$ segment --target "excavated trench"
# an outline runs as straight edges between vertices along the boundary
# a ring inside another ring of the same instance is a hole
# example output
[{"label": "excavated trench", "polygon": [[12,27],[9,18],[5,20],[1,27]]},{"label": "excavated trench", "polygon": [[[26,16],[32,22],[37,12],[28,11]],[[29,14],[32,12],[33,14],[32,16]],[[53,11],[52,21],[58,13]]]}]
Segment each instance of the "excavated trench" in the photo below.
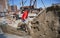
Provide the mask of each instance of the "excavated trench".
[{"label": "excavated trench", "polygon": [[46,9],[44,12],[37,17],[36,16],[36,20],[35,18],[33,22],[32,20],[32,27],[34,28],[32,28],[34,31],[34,33],[32,37],[35,38],[59,38],[60,35],[60,31],[58,31],[59,27],[58,29],[59,25],[59,17],[53,12],[55,11],[50,11],[46,12]]},{"label": "excavated trench", "polygon": [[[59,38],[60,34],[60,31],[58,31],[59,24],[59,20],[58,16],[53,12],[55,11],[48,11],[47,13],[45,9],[40,15],[39,13],[39,17],[38,15],[32,22],[31,20],[31,26],[32,24],[31,29],[32,31],[33,29],[33,33],[31,34],[32,38]],[[14,34],[22,36],[24,35],[28,35],[30,31],[26,32],[28,33],[24,32],[21,32],[21,30],[17,30],[16,28],[11,27],[7,25],[7,26],[4,27],[2,26],[1,25],[3,32],[8,33]]]}]

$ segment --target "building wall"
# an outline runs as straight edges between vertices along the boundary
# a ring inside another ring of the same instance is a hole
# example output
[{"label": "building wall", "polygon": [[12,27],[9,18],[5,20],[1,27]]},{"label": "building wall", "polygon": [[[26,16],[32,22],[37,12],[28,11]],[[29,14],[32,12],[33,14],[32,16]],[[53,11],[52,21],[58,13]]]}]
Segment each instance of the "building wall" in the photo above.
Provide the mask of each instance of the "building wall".
[{"label": "building wall", "polygon": [[0,0],[0,12],[3,12],[4,10],[5,8],[6,10],[7,0]]},{"label": "building wall", "polygon": [[16,12],[17,10],[17,6],[15,5],[13,6],[8,6],[8,11],[11,12]]},{"label": "building wall", "polygon": [[11,6],[8,6],[8,12],[11,12]]}]

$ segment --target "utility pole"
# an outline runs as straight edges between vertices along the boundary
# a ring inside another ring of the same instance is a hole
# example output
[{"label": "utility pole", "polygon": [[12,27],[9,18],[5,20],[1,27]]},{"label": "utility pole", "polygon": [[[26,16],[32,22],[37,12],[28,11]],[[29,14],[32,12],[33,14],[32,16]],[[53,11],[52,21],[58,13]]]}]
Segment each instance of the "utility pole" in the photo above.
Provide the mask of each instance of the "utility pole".
[{"label": "utility pole", "polygon": [[33,4],[34,8],[37,8],[37,0],[33,0],[34,3]]},{"label": "utility pole", "polygon": [[23,13],[23,7],[24,5],[23,0],[21,0],[21,13]]},{"label": "utility pole", "polygon": [[24,0],[22,0],[22,4],[21,2],[22,8],[24,6],[23,1]]},{"label": "utility pole", "polygon": [[[30,6],[34,6],[33,7],[33,8],[37,8],[37,0],[30,0]],[[32,10],[30,10],[31,11],[32,13]],[[31,7],[29,8],[31,9]],[[34,5],[32,5],[32,4],[33,4]]]},{"label": "utility pole", "polygon": [[32,0],[30,0],[30,7],[32,3]]}]

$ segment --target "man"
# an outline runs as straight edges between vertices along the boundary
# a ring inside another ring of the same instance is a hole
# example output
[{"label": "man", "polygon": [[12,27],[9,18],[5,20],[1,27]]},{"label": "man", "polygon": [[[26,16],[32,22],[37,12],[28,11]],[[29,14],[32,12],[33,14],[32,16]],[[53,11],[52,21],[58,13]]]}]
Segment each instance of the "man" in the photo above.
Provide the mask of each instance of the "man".
[{"label": "man", "polygon": [[23,31],[27,32],[26,21],[26,20],[28,17],[29,10],[28,12],[28,10],[24,10],[24,11],[21,18],[22,20],[23,21],[21,27],[20,25],[20,29],[25,30]]},{"label": "man", "polygon": [[[31,21],[28,22],[26,22],[27,21],[26,19],[28,18],[28,13],[30,12],[28,10],[26,10],[23,12],[23,15],[22,15],[22,21],[23,21],[23,24],[22,24],[23,27],[24,28],[25,32],[30,31],[30,34],[32,34],[33,32],[32,28],[31,28]],[[27,29],[27,28],[29,28]],[[25,28],[24,27],[25,27]]]},{"label": "man", "polygon": [[28,10],[24,10],[22,17],[22,21],[25,22],[25,21],[28,17],[29,10],[28,12]]}]

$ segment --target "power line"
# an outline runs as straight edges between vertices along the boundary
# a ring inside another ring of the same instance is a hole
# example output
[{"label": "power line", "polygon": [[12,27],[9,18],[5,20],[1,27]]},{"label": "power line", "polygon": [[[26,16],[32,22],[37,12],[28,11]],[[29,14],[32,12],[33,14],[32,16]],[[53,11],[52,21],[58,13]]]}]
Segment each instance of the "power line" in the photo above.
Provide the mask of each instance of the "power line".
[{"label": "power line", "polygon": [[24,6],[23,1],[23,0],[22,1],[22,8]]},{"label": "power line", "polygon": [[14,5],[14,0],[8,0],[11,1],[12,5]]},{"label": "power line", "polygon": [[25,4],[27,1],[27,0],[23,3]]},{"label": "power line", "polygon": [[31,5],[31,0],[30,1],[30,7]]},{"label": "power line", "polygon": [[43,1],[41,0],[41,1],[45,8],[46,8]]},{"label": "power line", "polygon": [[37,0],[34,0],[33,6],[36,7],[37,7]]}]

